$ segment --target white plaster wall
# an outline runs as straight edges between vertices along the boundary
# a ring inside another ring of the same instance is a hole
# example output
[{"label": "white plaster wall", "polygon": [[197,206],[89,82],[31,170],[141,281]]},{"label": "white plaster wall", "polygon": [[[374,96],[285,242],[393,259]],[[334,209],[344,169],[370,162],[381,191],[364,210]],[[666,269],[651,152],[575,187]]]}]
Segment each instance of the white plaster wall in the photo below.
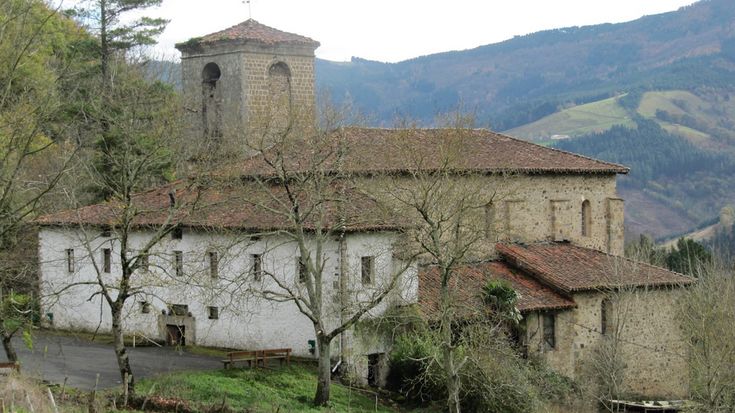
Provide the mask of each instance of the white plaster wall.
[{"label": "white plaster wall", "polygon": [[[140,293],[129,300],[125,308],[125,332],[138,332],[155,339],[165,339],[166,333],[163,312],[169,304],[186,304],[192,316],[186,319],[195,326],[195,332],[187,331],[187,344],[249,349],[291,347],[295,356],[310,357],[308,341],[315,338],[313,323],[291,302],[279,303],[263,299],[259,293],[269,290],[280,291],[276,282],[266,274],[256,281],[251,273],[253,254],[261,254],[264,273],[273,274],[290,286],[297,284],[298,249],[295,244],[279,237],[264,237],[256,240],[238,239],[238,234],[219,234],[185,230],[182,240],[167,238],[158,245],[150,258],[150,269],[137,271],[132,284],[140,288]],[[100,287],[84,283],[94,283],[97,277],[94,262],[101,268],[102,248],[112,248],[112,273],[103,275],[111,282],[119,275],[119,246],[113,233],[111,238],[101,238],[96,230],[88,231],[86,241],[84,231],[47,227],[40,232],[42,288],[45,297],[43,313],[52,313],[54,326],[61,329],[110,331],[109,309],[97,292]],[[402,274],[396,293],[390,295],[372,314],[379,315],[390,304],[415,302],[417,295],[416,270],[414,266],[407,267],[393,257],[391,245],[396,239],[393,234],[378,233],[374,234],[347,234],[342,242],[338,237],[325,244],[324,308],[332,328],[340,318],[339,278],[348,280],[348,315],[385,286],[393,274]],[[367,287],[361,283],[361,260],[363,256],[375,256],[375,282]],[[184,275],[178,278],[173,271],[174,251],[183,251]],[[218,251],[218,278],[212,279],[209,264],[209,251]],[[67,272],[66,251],[69,247],[75,250],[75,272]],[[134,248],[143,244],[149,234],[142,232],[132,237],[131,244]],[[219,307],[219,319],[210,320],[206,309],[210,306]],[[140,302],[150,302],[151,312],[144,315]],[[341,266],[340,242],[345,249],[346,265]],[[339,277],[343,267],[347,277]]]}]

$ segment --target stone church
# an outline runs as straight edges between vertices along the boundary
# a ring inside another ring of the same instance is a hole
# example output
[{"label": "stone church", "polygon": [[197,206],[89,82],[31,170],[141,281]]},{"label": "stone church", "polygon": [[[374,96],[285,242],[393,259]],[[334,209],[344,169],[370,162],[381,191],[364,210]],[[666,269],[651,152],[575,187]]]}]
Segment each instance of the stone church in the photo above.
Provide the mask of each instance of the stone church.
[{"label": "stone church", "polygon": [[[463,166],[485,182],[482,190],[493,191],[495,200],[482,211],[488,224],[484,253],[458,271],[457,295],[464,307],[483,306],[476,293],[487,280],[505,279],[519,292],[523,326],[520,340],[525,352],[543,356],[554,369],[577,380],[585,376],[597,349],[614,336],[631,358],[624,376],[630,392],[678,399],[687,396],[686,351],[678,330],[673,306],[678,289],[692,281],[681,275],[623,258],[624,235],[623,202],[616,194],[616,175],[629,172],[626,167],[540,146],[486,130],[473,130]],[[271,214],[246,203],[225,200],[181,219],[171,237],[155,247],[145,279],[150,281],[126,310],[126,331],[170,342],[173,333],[178,344],[250,349],[291,348],[295,356],[314,357],[314,328],[293,303],[236,298],[211,291],[278,290],[280,283],[299,283],[299,249],[276,231],[285,224]],[[283,32],[249,20],[234,27],[176,45],[182,54],[184,91],[193,95],[191,134],[214,150],[234,151],[244,160],[236,172],[245,178],[262,174],[242,138],[268,118],[272,130],[284,130],[300,123],[307,131],[315,116],[314,51],[320,44],[310,38]],[[115,238],[114,211],[107,203],[40,218],[41,289],[56,300],[45,303],[42,313],[53,314],[53,326],[66,329],[110,330],[110,319],[89,281],[116,276],[115,254],[120,242]],[[323,249],[330,277],[324,281],[325,303],[343,304],[328,314],[336,320],[345,316],[345,302],[354,303],[388,279],[398,276],[400,282],[384,303],[364,315],[375,318],[389,306],[415,306],[429,319],[437,309],[438,277],[432,267],[404,261],[393,251],[401,241],[401,218],[373,219],[373,205],[354,194],[354,213],[365,218],[359,225],[348,226]],[[341,131],[349,161],[341,165],[362,188],[386,187],[411,169],[396,144],[397,130],[380,128],[346,128]],[[383,340],[366,340],[350,329],[333,343],[333,364],[348,364],[359,381],[380,386],[391,344]],[[140,194],[135,200],[151,208],[134,242],[145,244],[148,228],[164,224],[170,186]],[[414,130],[413,150],[429,159],[440,150],[441,129]],[[205,188],[204,198],[225,199],[222,187]],[[171,275],[188,274],[202,282],[183,283]],[[258,234],[239,244],[232,241],[243,234]]]}]

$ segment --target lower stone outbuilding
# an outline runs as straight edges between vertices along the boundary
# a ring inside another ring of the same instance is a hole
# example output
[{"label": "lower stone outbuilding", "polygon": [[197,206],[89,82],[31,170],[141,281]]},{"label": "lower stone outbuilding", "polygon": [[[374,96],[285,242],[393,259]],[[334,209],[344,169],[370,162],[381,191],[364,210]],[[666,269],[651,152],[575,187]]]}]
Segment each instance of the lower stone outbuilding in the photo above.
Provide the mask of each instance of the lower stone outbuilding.
[{"label": "lower stone outbuilding", "polygon": [[[657,267],[566,243],[541,243],[528,245],[497,244],[501,260],[462,268],[457,275],[463,278],[455,283],[460,306],[484,306],[479,293],[489,280],[507,280],[520,295],[518,309],[523,316],[518,337],[519,346],[525,355],[542,357],[551,368],[585,385],[604,386],[615,380],[620,393],[664,399],[684,399],[688,394],[687,350],[677,320],[675,303],[683,288],[695,282],[692,278]],[[429,270],[421,274],[419,284],[419,307],[428,317],[437,308],[439,287],[437,272]]]}]

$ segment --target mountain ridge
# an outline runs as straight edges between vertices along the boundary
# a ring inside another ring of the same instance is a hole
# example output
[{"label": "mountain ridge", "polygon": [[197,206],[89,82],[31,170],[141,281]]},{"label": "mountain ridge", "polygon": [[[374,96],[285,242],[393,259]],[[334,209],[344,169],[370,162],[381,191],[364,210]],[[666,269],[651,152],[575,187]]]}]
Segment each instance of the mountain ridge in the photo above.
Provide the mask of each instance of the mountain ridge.
[{"label": "mountain ridge", "polygon": [[722,80],[735,70],[735,3],[722,0],[703,0],[675,11],[643,17],[630,22],[545,30],[462,51],[451,51],[419,57],[396,63],[382,63],[356,58],[347,63],[336,63],[317,59],[317,83],[331,90],[337,100],[351,100],[358,106],[377,115],[378,123],[389,123],[396,111],[405,111],[428,122],[437,111],[455,107],[461,99],[466,106],[476,108],[479,120],[497,130],[511,129],[496,115],[516,103],[553,96],[565,102],[604,92],[610,97],[649,83],[644,79],[660,75],[669,83],[686,73],[689,85],[717,83],[733,84],[731,80]]}]

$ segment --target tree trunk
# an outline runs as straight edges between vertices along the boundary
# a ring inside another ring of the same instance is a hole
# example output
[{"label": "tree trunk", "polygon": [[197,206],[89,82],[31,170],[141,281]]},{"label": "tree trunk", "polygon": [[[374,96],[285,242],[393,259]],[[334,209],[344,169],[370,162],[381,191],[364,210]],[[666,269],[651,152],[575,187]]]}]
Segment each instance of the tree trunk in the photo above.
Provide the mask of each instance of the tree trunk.
[{"label": "tree trunk", "polygon": [[452,322],[454,321],[452,308],[453,304],[451,295],[449,289],[449,282],[452,272],[444,266],[441,273],[442,281],[441,303],[442,311],[440,330],[440,345],[442,353],[442,362],[446,378],[447,392],[448,393],[447,404],[449,413],[460,413],[460,398],[459,394],[461,385],[454,358],[456,351],[453,345],[453,339]]},{"label": "tree trunk", "polygon": [[460,399],[459,395],[460,389],[460,378],[456,371],[454,360],[454,353],[451,341],[452,335],[451,324],[447,325],[443,324],[441,328],[442,341],[443,365],[446,377],[446,381],[448,397],[447,401],[449,413],[460,413]]},{"label": "tree trunk", "polygon": [[2,333],[2,342],[7,358],[9,362],[17,363],[18,359],[17,354],[11,342],[12,336],[8,334],[4,328],[0,330],[1,335]]},{"label": "tree trunk", "polygon": [[114,343],[114,348],[122,380],[128,379],[127,387],[130,399],[134,398],[135,392],[135,385],[134,376],[130,365],[129,358],[123,339],[122,316],[123,303],[116,302],[115,301],[111,307],[112,323],[112,331]]},{"label": "tree trunk", "polygon": [[331,383],[331,364],[330,341],[325,339],[322,334],[317,334],[318,354],[318,377],[317,388],[314,403],[315,406],[325,407],[329,406]]}]

